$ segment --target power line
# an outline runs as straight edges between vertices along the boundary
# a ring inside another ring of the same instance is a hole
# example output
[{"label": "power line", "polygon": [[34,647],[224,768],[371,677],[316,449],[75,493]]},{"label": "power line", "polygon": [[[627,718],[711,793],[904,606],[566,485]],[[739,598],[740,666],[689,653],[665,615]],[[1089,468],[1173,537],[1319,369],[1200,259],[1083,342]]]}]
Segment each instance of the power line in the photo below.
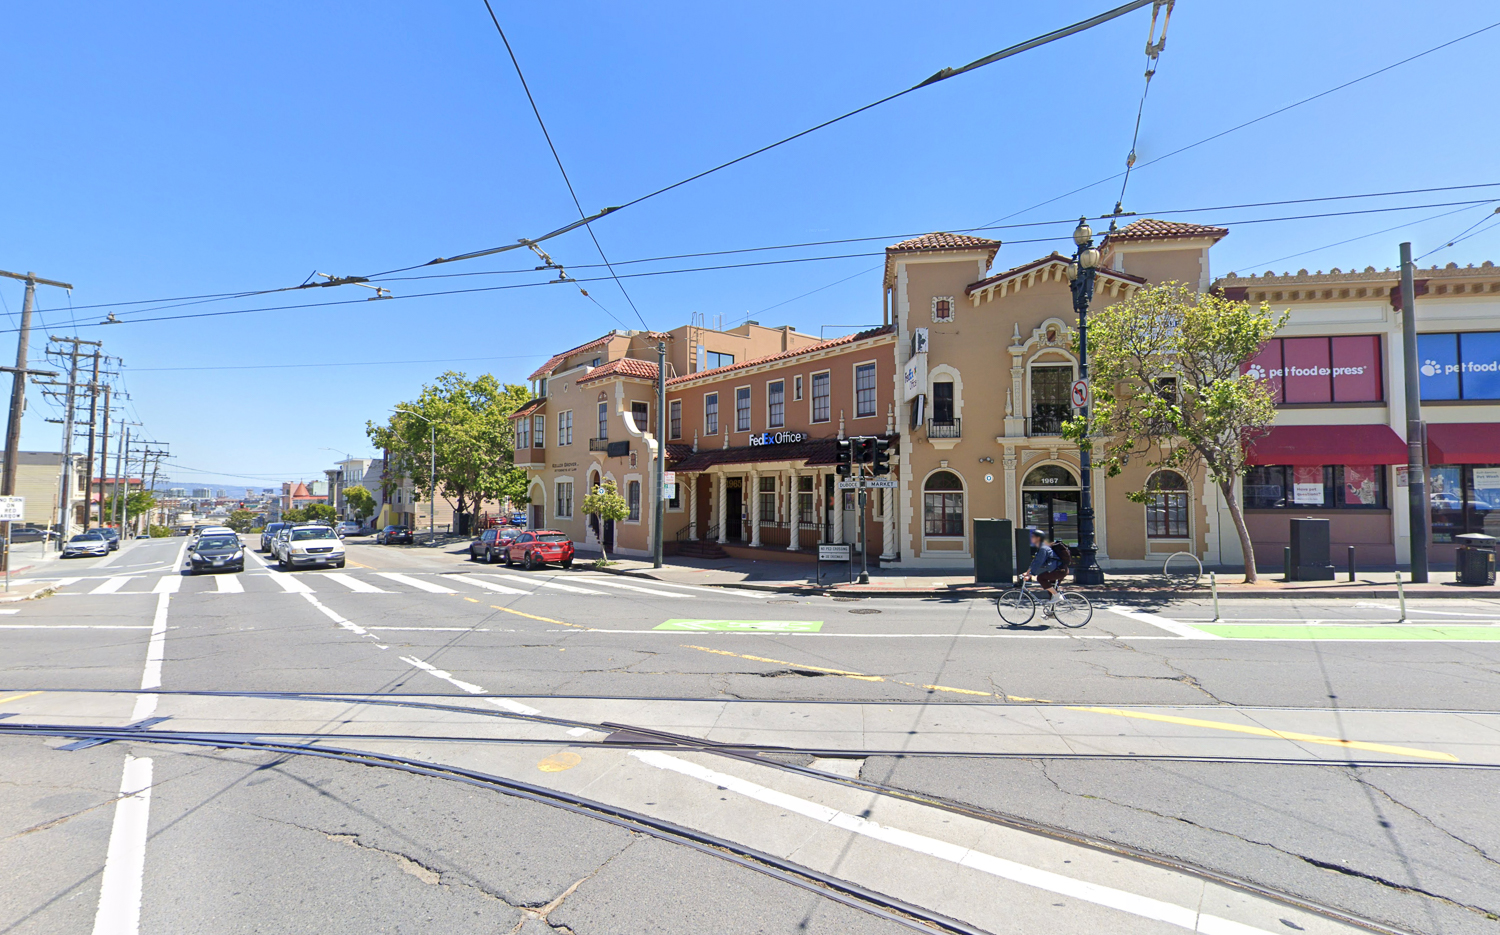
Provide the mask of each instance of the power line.
[{"label": "power line", "polygon": [[318,368],[356,366],[387,366],[417,364],[472,362],[484,361],[547,358],[546,352],[537,354],[447,359],[395,360],[355,362],[321,362],[307,363],[197,367],[163,367],[131,368],[132,373],[154,372],[201,371],[306,368]]},{"label": "power line", "polygon": [[1447,240],[1441,245],[1417,257],[1416,260],[1420,260],[1434,253],[1455,245],[1471,236],[1471,231],[1493,218],[1495,214],[1500,214],[1500,208],[1483,216],[1477,221]]},{"label": "power line", "polygon": [[1463,206],[1451,211],[1442,212],[1428,217],[1410,221],[1377,231],[1372,232],[1270,260],[1247,265],[1240,267],[1233,272],[1237,274],[1242,271],[1253,270],[1274,263],[1303,256],[1312,253],[1364,239],[1461,212],[1468,206]]}]

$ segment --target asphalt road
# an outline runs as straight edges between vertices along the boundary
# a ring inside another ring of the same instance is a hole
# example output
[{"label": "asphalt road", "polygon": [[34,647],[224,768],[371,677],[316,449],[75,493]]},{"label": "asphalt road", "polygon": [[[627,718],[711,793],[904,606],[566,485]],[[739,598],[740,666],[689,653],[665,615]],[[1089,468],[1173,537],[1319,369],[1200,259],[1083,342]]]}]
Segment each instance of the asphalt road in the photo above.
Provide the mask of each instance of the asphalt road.
[{"label": "asphalt road", "polygon": [[[462,555],[352,541],[345,570],[279,572],[253,559],[243,575],[180,575],[182,539],[135,542],[106,559],[48,563],[53,595],[0,609],[0,742],[10,781],[0,788],[0,932],[140,931],[903,932],[929,914],[988,932],[1352,931],[1349,915],[1405,932],[1500,931],[1500,703],[1500,605],[1479,601],[1411,602],[1406,622],[1382,602],[1255,600],[1208,606],[1180,603],[1099,607],[1087,628],[1006,627],[988,601],[811,598],[665,584],[576,569],[527,572],[465,562]],[[562,796],[547,805],[479,785],[263,746],[310,743],[465,770]],[[181,744],[130,738],[61,752],[82,731],[135,725]],[[635,817],[624,824],[557,807],[564,797]],[[620,725],[693,739],[655,748]],[[774,755],[705,749],[701,742],[785,748]],[[724,859],[725,847],[761,855],[752,867]],[[891,916],[867,911],[884,896],[907,907]],[[696,846],[662,826],[707,837]]]}]

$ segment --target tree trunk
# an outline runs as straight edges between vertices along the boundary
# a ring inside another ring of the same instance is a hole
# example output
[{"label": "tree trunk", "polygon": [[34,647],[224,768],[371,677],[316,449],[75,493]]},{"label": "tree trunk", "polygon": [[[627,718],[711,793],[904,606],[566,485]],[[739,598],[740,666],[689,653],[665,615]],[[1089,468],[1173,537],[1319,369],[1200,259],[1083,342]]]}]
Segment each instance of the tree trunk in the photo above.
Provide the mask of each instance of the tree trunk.
[{"label": "tree trunk", "polygon": [[607,552],[605,547],[603,534],[605,522],[602,515],[596,514],[599,515],[599,530],[598,534],[601,551],[601,562],[608,562]]},{"label": "tree trunk", "polygon": [[1220,489],[1228,505],[1240,542],[1244,559],[1244,579],[1246,584],[1254,584],[1258,581],[1255,563],[1255,558],[1251,541],[1240,504],[1234,496],[1234,485],[1232,480],[1227,480],[1220,483]]}]

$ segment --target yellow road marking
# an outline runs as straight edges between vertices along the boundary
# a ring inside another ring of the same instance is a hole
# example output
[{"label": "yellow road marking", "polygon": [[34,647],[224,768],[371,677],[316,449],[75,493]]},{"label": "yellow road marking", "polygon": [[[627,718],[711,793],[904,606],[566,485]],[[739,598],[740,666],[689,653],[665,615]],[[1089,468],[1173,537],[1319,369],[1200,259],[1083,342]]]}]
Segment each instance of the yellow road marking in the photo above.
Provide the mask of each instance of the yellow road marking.
[{"label": "yellow road marking", "polygon": [[[937,685],[915,685],[913,686],[927,689],[948,692],[987,697],[994,697],[993,693],[980,691],[963,689]],[[903,683],[902,684],[913,685],[912,683]]]},{"label": "yellow road marking", "polygon": [[796,663],[751,655],[740,654],[698,646],[683,644],[684,648],[690,648],[706,652],[749,660],[787,666],[794,668],[823,672],[864,681],[885,681],[884,677],[867,675],[860,673],[830,668]]},{"label": "yellow road marking", "polygon": [[1222,730],[1339,747],[1437,760],[1458,762],[1458,758],[1451,754],[1399,746],[1350,740],[1296,732],[1282,731],[1259,727],[1153,713],[1130,711],[1110,708],[1069,706],[1071,710],[1086,711],[1140,719]]},{"label": "yellow road marking", "polygon": [[537,765],[538,769],[545,772],[558,772],[573,768],[581,763],[581,756],[571,751],[563,751],[544,758]]},{"label": "yellow road marking", "polygon": [[351,559],[346,559],[347,564],[357,568],[370,569],[373,567],[358,562]]},{"label": "yellow road marking", "polygon": [[539,621],[588,630],[593,628],[528,613],[497,605],[488,605],[493,609],[525,617]]},{"label": "yellow road marking", "polygon": [[43,692],[39,690],[15,695],[0,699],[0,704],[8,703],[14,701],[41,694]]},{"label": "yellow road marking", "polygon": [[478,603],[480,602],[476,599],[474,599],[469,597],[465,597],[464,600],[471,602]]}]

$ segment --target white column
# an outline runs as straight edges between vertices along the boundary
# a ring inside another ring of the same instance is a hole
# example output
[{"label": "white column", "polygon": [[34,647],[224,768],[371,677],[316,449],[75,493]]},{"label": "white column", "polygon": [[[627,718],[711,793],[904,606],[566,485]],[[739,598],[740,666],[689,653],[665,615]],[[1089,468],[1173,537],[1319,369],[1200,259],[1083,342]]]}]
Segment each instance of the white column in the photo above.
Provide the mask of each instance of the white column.
[{"label": "white column", "polygon": [[883,529],[883,550],[881,556],[881,561],[894,561],[896,552],[896,538],[897,526],[894,513],[894,498],[891,490],[881,489],[879,493],[882,501]]},{"label": "white column", "polygon": [[789,535],[788,551],[797,551],[799,547],[799,533],[798,522],[799,518],[798,503],[798,475],[797,470],[794,465],[790,470],[789,475],[787,498],[787,508]]},{"label": "white column", "polygon": [[843,505],[844,491],[838,489],[837,483],[844,478],[835,473],[835,486],[833,502],[833,543],[844,543],[844,514]]},{"label": "white column", "polygon": [[686,485],[689,502],[689,539],[696,542],[699,538],[696,489],[699,475],[686,475],[690,483]]},{"label": "white column", "polygon": [[759,507],[759,480],[760,476],[757,470],[752,469],[749,478],[750,493],[749,508],[751,520],[752,537],[750,543],[752,547],[761,547],[761,517]]},{"label": "white column", "polygon": [[726,515],[727,505],[727,475],[720,473],[714,476],[717,482],[717,514],[719,519],[717,541],[722,544],[727,541],[727,533],[728,519]]}]

